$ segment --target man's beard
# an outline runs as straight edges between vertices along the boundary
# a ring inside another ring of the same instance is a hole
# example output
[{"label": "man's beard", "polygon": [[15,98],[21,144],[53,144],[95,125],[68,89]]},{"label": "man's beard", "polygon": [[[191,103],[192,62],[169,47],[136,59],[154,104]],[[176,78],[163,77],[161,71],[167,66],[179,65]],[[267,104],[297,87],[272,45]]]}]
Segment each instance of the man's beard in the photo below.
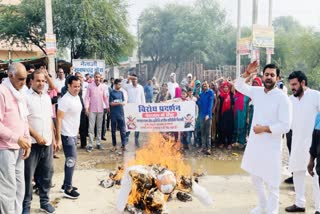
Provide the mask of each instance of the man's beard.
[{"label": "man's beard", "polygon": [[300,86],[298,90],[292,90],[294,97],[299,97],[303,92],[303,88],[300,84]]},{"label": "man's beard", "polygon": [[[276,82],[268,81],[269,82],[265,81],[264,82],[264,87],[269,90],[273,89],[275,86]],[[267,85],[268,84],[270,85]]]}]

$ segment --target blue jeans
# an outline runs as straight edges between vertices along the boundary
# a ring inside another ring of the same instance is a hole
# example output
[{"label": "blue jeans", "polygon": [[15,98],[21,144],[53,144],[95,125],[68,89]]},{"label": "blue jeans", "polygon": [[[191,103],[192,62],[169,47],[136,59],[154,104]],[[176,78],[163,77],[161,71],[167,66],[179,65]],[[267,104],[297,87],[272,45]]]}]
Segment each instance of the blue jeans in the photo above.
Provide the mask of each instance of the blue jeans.
[{"label": "blue jeans", "polygon": [[65,158],[65,163],[64,172],[65,170],[64,185],[65,189],[70,190],[72,187],[72,180],[76,163],[77,157],[77,152],[76,148],[77,142],[77,137],[65,136],[61,135],[62,140],[62,144],[64,152]]},{"label": "blue jeans", "polygon": [[112,115],[111,118],[111,125],[112,141],[112,145],[115,146],[116,146],[117,142],[116,141],[116,135],[117,125],[120,131],[121,141],[122,146],[125,146],[126,144],[126,134],[125,121],[123,116],[121,115]]},{"label": "blue jeans", "polygon": [[[140,148],[139,137],[140,132],[135,132],[134,134],[135,140],[135,144],[138,148],[139,146]],[[130,132],[126,132],[126,143],[128,143],[130,134]]]},{"label": "blue jeans", "polygon": [[186,132],[181,132],[181,137],[180,135],[181,140],[181,144],[182,143],[184,147],[188,147],[191,143],[191,141],[192,131],[184,131]]}]

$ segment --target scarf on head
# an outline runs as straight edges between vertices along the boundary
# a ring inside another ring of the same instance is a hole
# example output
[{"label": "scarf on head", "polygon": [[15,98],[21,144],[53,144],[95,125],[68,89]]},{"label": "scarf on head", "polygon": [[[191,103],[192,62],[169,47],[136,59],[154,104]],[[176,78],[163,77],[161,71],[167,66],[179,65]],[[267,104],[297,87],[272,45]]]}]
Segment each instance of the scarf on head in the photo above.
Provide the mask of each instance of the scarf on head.
[{"label": "scarf on head", "polygon": [[27,122],[27,118],[28,114],[27,106],[25,97],[21,90],[19,91],[14,88],[9,78],[7,78],[1,83],[10,90],[12,94],[15,98],[17,102],[20,116],[21,120]]},{"label": "scarf on head", "polygon": [[[196,80],[194,84],[193,93],[195,95],[200,95],[202,93],[201,82],[200,80]],[[197,91],[197,87],[196,87],[199,83],[200,86],[198,92]]]},{"label": "scarf on head", "polygon": [[259,86],[262,86],[262,82],[261,78],[257,77],[256,76],[253,80],[254,83],[254,81],[258,83]]},{"label": "scarf on head", "polygon": [[[225,82],[221,85],[220,94],[220,95],[223,99],[222,110],[222,114],[227,111],[231,108],[231,104],[230,91],[230,87],[228,82],[227,81]],[[228,86],[228,91],[226,92],[222,89],[226,86]]]}]

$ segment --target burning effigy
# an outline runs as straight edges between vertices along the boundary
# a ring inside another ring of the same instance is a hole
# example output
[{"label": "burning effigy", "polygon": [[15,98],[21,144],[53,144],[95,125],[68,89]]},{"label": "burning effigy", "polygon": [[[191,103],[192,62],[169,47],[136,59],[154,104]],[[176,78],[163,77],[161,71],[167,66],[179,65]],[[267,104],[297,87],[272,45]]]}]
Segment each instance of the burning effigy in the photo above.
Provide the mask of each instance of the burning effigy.
[{"label": "burning effigy", "polygon": [[174,195],[175,191],[177,199],[184,202],[191,201],[193,196],[197,197],[204,205],[210,205],[214,202],[207,191],[197,183],[197,179],[192,178],[192,171],[190,166],[183,161],[183,156],[180,152],[180,145],[169,138],[165,137],[161,134],[155,134],[150,137],[149,143],[136,152],[135,158],[124,167],[120,167],[115,172],[110,173],[109,177],[102,185],[108,188],[114,185],[121,185],[117,201],[117,210],[121,212],[125,210],[132,214],[145,213],[163,214],[167,212],[165,202]]}]

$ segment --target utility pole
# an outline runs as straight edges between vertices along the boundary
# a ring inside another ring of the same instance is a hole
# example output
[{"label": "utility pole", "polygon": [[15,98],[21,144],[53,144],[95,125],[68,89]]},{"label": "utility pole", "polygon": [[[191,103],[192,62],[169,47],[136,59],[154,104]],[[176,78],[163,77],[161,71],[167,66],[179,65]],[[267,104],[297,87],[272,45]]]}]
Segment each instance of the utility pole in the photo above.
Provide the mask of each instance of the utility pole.
[{"label": "utility pole", "polygon": [[[52,35],[53,33],[53,26],[52,9],[52,1],[50,0],[45,0],[45,4],[46,18],[46,33]],[[54,78],[56,77],[55,66],[55,58],[54,54],[49,54],[48,57],[49,62],[48,63],[48,71],[52,76],[52,78]]]},{"label": "utility pole", "polygon": [[238,44],[240,40],[241,36],[241,0],[238,0],[238,12],[237,16],[238,14],[237,23],[237,48],[236,65],[236,77],[239,77],[240,76],[241,64],[241,57]]},{"label": "utility pole", "polygon": [[[252,28],[253,30],[253,25],[257,24],[258,22],[258,0],[253,0],[252,15]],[[255,60],[257,59],[254,57],[253,57],[256,53],[254,49],[255,49],[254,46],[251,52],[251,62],[253,62]]]},{"label": "utility pole", "polygon": [[141,54],[140,39],[140,27],[139,25],[140,19],[138,19],[137,24],[137,29],[138,45],[138,54],[139,68],[138,66],[139,70],[139,75],[141,75]]},{"label": "utility pole", "polygon": [[253,11],[252,16],[252,24],[257,24],[258,22],[258,0],[253,0],[253,9],[252,13]]},{"label": "utility pole", "polygon": [[[273,0],[269,0],[269,10],[268,25],[270,27],[272,27],[272,16],[273,4]],[[269,64],[271,63],[271,54],[268,54],[267,52],[267,57],[266,61],[268,65]]]}]

